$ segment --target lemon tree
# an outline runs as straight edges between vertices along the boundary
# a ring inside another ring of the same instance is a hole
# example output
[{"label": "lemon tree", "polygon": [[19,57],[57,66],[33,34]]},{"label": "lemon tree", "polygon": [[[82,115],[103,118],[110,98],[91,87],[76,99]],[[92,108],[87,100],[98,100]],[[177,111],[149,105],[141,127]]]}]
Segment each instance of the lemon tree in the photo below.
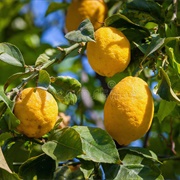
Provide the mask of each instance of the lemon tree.
[{"label": "lemon tree", "polygon": [[[179,139],[179,106],[180,102],[179,91],[179,57],[180,53],[179,42],[180,36],[179,2],[161,1],[152,0],[148,1],[134,0],[123,1],[101,0],[73,0],[60,2],[49,2],[42,16],[34,10],[39,7],[32,4],[36,2],[18,1],[14,7],[14,1],[3,1],[0,5],[0,65],[1,69],[0,88],[0,179],[110,179],[178,179],[180,175],[179,169],[179,154],[180,150]],[[43,42],[48,32],[53,29],[56,23],[59,35],[52,33],[50,39],[48,35],[48,44]],[[54,38],[55,42],[61,45],[56,46],[49,41]],[[41,1],[42,8],[45,1]],[[33,10],[28,9],[33,6]],[[28,16],[31,11],[32,16]]]}]

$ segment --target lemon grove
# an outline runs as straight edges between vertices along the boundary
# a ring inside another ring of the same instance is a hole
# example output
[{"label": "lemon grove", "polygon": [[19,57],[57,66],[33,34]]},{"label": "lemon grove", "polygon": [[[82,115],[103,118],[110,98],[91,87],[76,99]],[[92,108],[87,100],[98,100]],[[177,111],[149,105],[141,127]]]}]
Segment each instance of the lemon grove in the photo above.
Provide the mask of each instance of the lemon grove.
[{"label": "lemon grove", "polygon": [[[179,81],[179,31],[177,12],[179,11],[174,0],[173,6],[167,2],[134,0],[130,1],[92,0],[71,0],[73,1],[49,2],[44,18],[48,21],[40,21],[46,28],[37,27],[34,22],[35,16],[26,16],[31,11],[18,13],[25,1],[16,2],[17,8],[12,8],[13,2],[1,2],[0,21],[2,22],[0,30],[0,65],[2,73],[0,80],[1,84],[0,89],[0,178],[7,179],[91,179],[173,179],[179,178],[179,139]],[[42,32],[55,24],[59,24],[58,31],[65,34],[67,44],[56,47],[50,46],[37,40]],[[55,15],[55,21],[48,22],[50,15]],[[12,12],[11,16],[4,16],[8,11]],[[89,73],[90,66],[94,69],[93,73]],[[60,19],[58,14],[62,15]]]}]

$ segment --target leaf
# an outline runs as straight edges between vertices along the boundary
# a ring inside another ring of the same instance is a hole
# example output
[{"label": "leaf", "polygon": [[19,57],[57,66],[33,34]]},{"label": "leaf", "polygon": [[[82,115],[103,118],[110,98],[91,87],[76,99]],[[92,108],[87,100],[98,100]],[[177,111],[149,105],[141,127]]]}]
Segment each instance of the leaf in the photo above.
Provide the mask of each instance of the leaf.
[{"label": "leaf", "polygon": [[21,180],[18,175],[19,174],[13,173],[15,172],[10,173],[5,170],[0,168],[0,176],[2,180]]},{"label": "leaf", "polygon": [[107,132],[99,128],[95,128],[83,126],[75,126],[73,127],[80,135],[80,136],[82,143],[82,149],[84,153],[84,154],[79,156],[79,158],[81,158],[85,160],[88,160],[96,162],[113,163],[115,163],[119,164],[121,162],[119,158],[118,152],[115,146],[115,144],[113,140],[107,133]]},{"label": "leaf", "polygon": [[57,161],[65,161],[73,158],[83,153],[82,149],[82,145],[79,134],[72,128],[63,128],[65,129],[55,131],[49,138],[49,141],[42,146],[42,150],[49,156],[53,159]]},{"label": "leaf", "polygon": [[57,76],[59,77],[52,78],[52,84],[49,86],[48,91],[53,94],[56,99],[61,102],[67,105],[72,105],[76,103],[77,101],[77,95],[79,94],[81,87],[81,83],[77,80],[68,76]]},{"label": "leaf", "polygon": [[33,179],[34,175],[35,177],[36,175],[37,179],[51,179],[53,178],[53,174],[55,170],[56,166],[55,161],[45,154],[43,154],[38,156],[30,158],[21,165],[19,170],[19,174],[24,180]]},{"label": "leaf", "polygon": [[157,20],[161,22],[163,21],[163,17],[161,15],[161,6],[157,3],[152,0],[135,0],[131,1],[133,0],[128,0],[127,3],[127,9],[132,10],[137,10],[141,12],[142,11],[147,13],[153,17]]},{"label": "leaf", "polygon": [[6,90],[9,86],[10,84],[14,82],[14,80],[24,77],[25,77],[29,74],[32,73],[28,71],[26,72],[19,72],[14,74],[8,78],[4,85],[4,91],[6,91]]},{"label": "leaf", "polygon": [[4,142],[8,139],[12,137],[13,137],[12,134],[13,133],[6,132],[5,133],[1,133],[0,136],[0,146],[3,146]]},{"label": "leaf", "polygon": [[37,59],[35,63],[35,67],[36,67],[40,65],[42,65],[48,62],[49,62],[50,58],[49,56],[48,56],[44,53],[45,54],[41,54]]},{"label": "leaf", "polygon": [[92,24],[89,19],[84,19],[86,20],[82,21],[78,28],[78,30],[72,31],[66,34],[65,37],[69,40],[77,43],[82,42],[86,42],[93,41],[94,43],[94,28]]},{"label": "leaf", "polygon": [[149,30],[144,27],[137,24],[136,24],[129,19],[125,16],[119,13],[117,14],[115,14],[109,17],[105,20],[105,26],[109,26],[117,28],[121,30],[130,41],[139,41],[150,35]]},{"label": "leaf", "polygon": [[120,157],[122,161],[122,165],[117,165],[115,164],[111,165],[107,164],[103,164],[103,169],[105,173],[105,178],[108,179],[112,179],[116,180],[123,179],[159,179],[159,180],[163,179],[161,172],[157,164],[156,158],[154,158],[154,153],[151,152],[146,149],[141,150],[141,148],[120,148],[119,151]]},{"label": "leaf", "polygon": [[165,71],[161,68],[160,71],[161,80],[158,84],[158,89],[157,94],[159,94],[159,96],[163,99],[167,101],[174,101],[178,103],[180,103],[180,100],[176,95],[171,87],[171,83],[169,78]]},{"label": "leaf", "polygon": [[46,90],[47,90],[50,84],[50,77],[47,71],[43,70],[40,70],[39,73],[37,85],[37,87],[40,87]]},{"label": "leaf", "polygon": [[24,67],[25,63],[22,55],[20,51],[16,46],[9,43],[0,43],[0,60],[4,62],[15,66]]},{"label": "leaf", "polygon": [[161,100],[157,114],[157,116],[159,120],[160,124],[164,119],[164,118],[170,114],[174,109],[176,105],[176,102],[174,102],[170,101],[170,102],[165,100]]},{"label": "leaf", "polygon": [[59,10],[66,9],[68,7],[68,3],[65,3],[61,2],[63,3],[53,2],[48,6],[48,8],[45,15],[46,16],[51,13]]}]

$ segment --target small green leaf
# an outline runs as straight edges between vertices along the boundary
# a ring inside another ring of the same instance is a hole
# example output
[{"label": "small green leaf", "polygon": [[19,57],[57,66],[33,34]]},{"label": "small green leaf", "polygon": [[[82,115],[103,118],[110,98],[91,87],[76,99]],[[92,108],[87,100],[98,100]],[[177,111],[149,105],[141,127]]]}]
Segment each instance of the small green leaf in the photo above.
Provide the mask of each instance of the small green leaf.
[{"label": "small green leaf", "polygon": [[178,103],[180,103],[180,100],[176,95],[171,87],[171,83],[169,78],[165,71],[161,68],[160,71],[161,80],[158,85],[158,89],[157,94],[159,94],[159,96],[163,99],[167,101],[174,101]]},{"label": "small green leaf", "polygon": [[84,153],[84,154],[79,156],[79,158],[81,158],[85,160],[90,160],[95,162],[114,163],[120,164],[121,161],[120,161],[117,149],[116,150],[115,144],[113,140],[107,133],[107,132],[99,128],[95,128],[83,126],[76,126],[72,127],[80,134],[80,136],[82,143],[82,149]]},{"label": "small green leaf", "polygon": [[9,172],[5,170],[0,168],[0,176],[2,180],[23,180],[18,176],[19,175],[14,172],[10,173]]},{"label": "small green leaf", "polygon": [[72,31],[66,34],[65,37],[69,40],[77,43],[82,42],[86,42],[93,41],[94,43],[94,28],[92,24],[89,19],[84,19],[86,20],[82,21],[78,28],[78,30]]},{"label": "small green leaf", "polygon": [[15,66],[24,67],[25,63],[22,55],[20,51],[16,46],[9,43],[0,43],[0,60],[4,62]]},{"label": "small green leaf", "polygon": [[0,146],[3,146],[4,142],[8,139],[12,137],[13,137],[12,134],[13,133],[6,132],[5,133],[1,133],[0,136]]},{"label": "small green leaf", "polygon": [[42,146],[42,150],[49,156],[55,160],[58,161],[65,161],[73,158],[83,153],[82,149],[82,145],[79,134],[72,128],[65,128],[61,130],[57,130],[49,137],[49,141]]},{"label": "small green leaf", "polygon": [[81,83],[77,80],[68,76],[60,76],[53,78],[52,83],[49,87],[48,90],[48,91],[53,94],[56,99],[63,103],[67,105],[72,105],[76,103],[77,99],[77,95],[79,94],[81,87]]},{"label": "small green leaf", "polygon": [[52,179],[53,177],[54,172],[56,167],[55,161],[45,154],[43,154],[38,156],[30,158],[26,161],[20,166],[19,175],[25,179],[25,180],[29,179],[33,179],[34,175],[35,177],[36,175],[37,179]]},{"label": "small green leaf", "polygon": [[40,87],[46,90],[47,90],[50,84],[50,77],[47,71],[45,70],[40,70],[39,73],[37,85],[37,87]]},{"label": "small green leaf", "polygon": [[161,100],[160,105],[158,110],[157,115],[158,118],[160,123],[164,120],[164,118],[170,114],[174,109],[176,105],[176,102],[171,101]]},{"label": "small green leaf", "polygon": [[44,53],[45,54],[41,54],[37,59],[35,63],[35,67],[40,66],[38,65],[42,65],[46,63],[50,60],[50,57],[48,56]]}]

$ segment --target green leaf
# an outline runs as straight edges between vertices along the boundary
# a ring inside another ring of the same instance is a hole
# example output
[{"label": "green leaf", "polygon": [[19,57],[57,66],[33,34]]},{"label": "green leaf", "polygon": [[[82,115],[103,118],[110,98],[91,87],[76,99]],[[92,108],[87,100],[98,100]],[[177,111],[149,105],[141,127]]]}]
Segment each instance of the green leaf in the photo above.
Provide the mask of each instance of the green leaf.
[{"label": "green leaf", "polygon": [[11,109],[12,109],[14,103],[10,100],[9,99],[4,92],[4,91],[2,87],[0,87],[0,102],[4,102],[7,106],[8,107]]},{"label": "green leaf", "polygon": [[32,178],[36,176],[37,179],[52,179],[53,177],[54,172],[56,167],[56,165],[55,161],[45,154],[43,154],[38,156],[30,158],[24,163],[20,166],[19,175],[25,180],[34,179]]},{"label": "green leaf", "polygon": [[164,119],[164,118],[170,114],[174,109],[176,105],[176,102],[174,102],[170,101],[170,102],[165,100],[161,100],[157,114],[157,116],[159,120],[160,124]]},{"label": "green leaf", "polygon": [[127,8],[130,10],[138,10],[140,12],[145,12],[147,13],[157,20],[161,22],[163,21],[163,17],[161,15],[161,6],[159,4],[152,0],[135,0],[131,1],[133,0],[128,0],[127,3]]},{"label": "green leaf", "polygon": [[48,62],[49,62],[50,58],[49,56],[44,53],[45,54],[41,54],[37,59],[35,63],[35,67],[40,66],[38,65],[42,65]]},{"label": "green leaf", "polygon": [[25,63],[22,55],[20,51],[16,46],[9,43],[0,43],[0,60],[4,62],[15,66],[24,67]]},{"label": "green leaf", "polygon": [[57,76],[59,77],[52,78],[52,84],[49,86],[48,91],[53,94],[56,99],[61,102],[67,105],[72,105],[76,103],[77,101],[77,95],[79,94],[81,87],[81,83],[77,80],[68,76]]},{"label": "green leaf", "polygon": [[120,157],[122,161],[122,165],[115,165],[117,164],[111,165],[107,164],[103,164],[103,169],[105,173],[105,178],[108,179],[118,180],[121,179],[147,179],[159,179],[159,180],[163,179],[161,173],[157,164],[156,158],[154,158],[154,153],[150,152],[149,153],[147,149],[143,149],[141,152],[141,148],[121,148],[123,149],[119,149],[119,151]]},{"label": "green leaf", "polygon": [[117,28],[121,30],[130,41],[140,41],[146,37],[148,37],[150,35],[149,30],[144,27],[137,24],[136,24],[129,19],[125,16],[119,13],[117,14],[115,14],[109,17],[105,20],[105,26],[109,26]]},{"label": "green leaf", "polygon": [[40,87],[46,90],[47,90],[50,84],[50,77],[47,71],[45,70],[40,70],[39,73],[37,85],[37,87]]},{"label": "green leaf", "polygon": [[16,79],[19,79],[25,77],[31,73],[32,72],[26,71],[28,72],[19,72],[14,74],[8,78],[4,85],[4,91],[6,91],[6,90],[9,86],[12,82],[13,83]]},{"label": "green leaf", "polygon": [[94,43],[94,28],[92,24],[89,19],[84,19],[86,20],[82,21],[78,28],[78,30],[72,31],[66,34],[65,37],[69,40],[77,43],[82,42],[86,42],[93,41]]},{"label": "green leaf", "polygon": [[79,158],[81,158],[85,160],[90,160],[96,162],[112,163],[116,163],[118,164],[121,162],[119,158],[118,152],[116,148],[115,144],[113,140],[107,133],[107,132],[99,128],[95,128],[83,126],[75,126],[73,127],[80,135],[80,136],[82,143],[82,149],[84,153],[84,154],[79,156]]},{"label": "green leaf", "polygon": [[165,46],[166,50],[166,52],[169,58],[169,62],[172,67],[173,67],[176,72],[180,74],[180,63],[177,62],[174,50],[175,49],[167,46]]},{"label": "green leaf", "polygon": [[171,83],[169,78],[165,71],[161,68],[160,71],[161,80],[158,85],[158,89],[157,94],[159,94],[159,96],[163,99],[167,101],[174,101],[178,103],[180,103],[180,100],[176,95],[171,87]]},{"label": "green leaf", "polygon": [[68,3],[64,3],[63,1],[63,3],[53,2],[48,6],[48,8],[45,15],[46,16],[51,13],[59,10],[66,9],[68,7]]},{"label": "green leaf", "polygon": [[1,133],[0,136],[0,146],[3,146],[4,142],[8,139],[12,137],[12,133],[6,132],[5,133]]},{"label": "green leaf", "polygon": [[13,113],[11,109],[8,107],[5,112],[4,114],[0,119],[0,130],[3,131],[15,130],[16,128],[20,123],[20,122]]},{"label": "green leaf", "polygon": [[42,150],[49,156],[55,160],[58,161],[65,161],[73,158],[83,153],[82,149],[82,145],[79,134],[72,128],[63,128],[62,130],[58,130],[53,133],[49,138],[49,141],[42,146]]},{"label": "green leaf", "polygon": [[9,172],[5,170],[0,168],[0,176],[2,180],[21,180],[21,178],[17,175],[19,174],[13,173],[15,172],[9,173]]}]

